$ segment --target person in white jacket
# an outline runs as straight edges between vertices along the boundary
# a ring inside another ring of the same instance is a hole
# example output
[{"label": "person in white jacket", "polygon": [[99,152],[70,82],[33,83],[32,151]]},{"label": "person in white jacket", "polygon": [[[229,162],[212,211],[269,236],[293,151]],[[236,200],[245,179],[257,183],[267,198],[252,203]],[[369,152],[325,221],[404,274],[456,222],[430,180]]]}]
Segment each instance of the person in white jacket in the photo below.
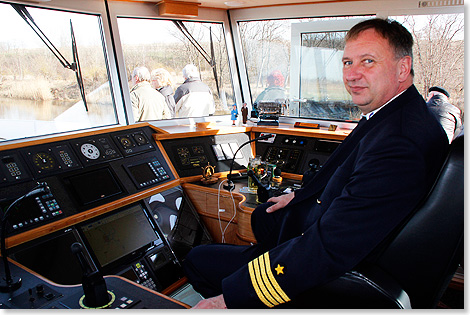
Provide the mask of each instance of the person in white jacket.
[{"label": "person in white jacket", "polygon": [[197,67],[192,64],[188,64],[183,69],[183,76],[185,80],[177,89],[175,93],[175,102],[176,104],[175,117],[196,117],[212,115],[215,111],[215,102],[211,90],[206,84],[201,81]]},{"label": "person in white jacket", "polygon": [[171,118],[171,114],[163,95],[152,87],[150,83],[150,71],[145,67],[137,67],[133,70],[132,77],[132,84],[133,86],[130,91],[130,95],[133,113],[135,121],[139,121],[158,120]]}]

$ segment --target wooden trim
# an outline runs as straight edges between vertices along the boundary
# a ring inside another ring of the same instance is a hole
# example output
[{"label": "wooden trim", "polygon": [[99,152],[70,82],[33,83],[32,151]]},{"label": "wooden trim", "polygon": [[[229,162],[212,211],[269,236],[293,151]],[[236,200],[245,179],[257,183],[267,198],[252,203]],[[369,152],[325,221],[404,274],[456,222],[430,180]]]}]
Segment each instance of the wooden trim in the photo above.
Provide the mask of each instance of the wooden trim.
[{"label": "wooden trim", "polygon": [[[164,291],[160,292],[155,291],[148,288],[142,285],[120,276],[114,275],[107,275],[103,278],[117,278],[121,280],[125,281],[135,286],[145,290],[153,294],[161,297],[168,300],[185,307],[190,309],[190,306],[182,302],[165,295]],[[52,286],[62,288],[74,288],[81,287],[81,284],[71,285],[65,285],[56,283],[46,278],[25,266],[12,259],[8,257],[9,262],[13,264],[29,273],[38,278],[44,281]],[[174,285],[180,283],[179,280]]]},{"label": "wooden trim", "polygon": [[189,280],[185,277],[182,278],[178,280],[174,283],[168,287],[161,291],[161,293],[167,295],[173,292],[181,287],[182,285],[187,283],[188,281]]},{"label": "wooden trim", "polygon": [[162,140],[175,139],[197,137],[204,136],[208,136],[222,134],[228,134],[243,133],[248,132],[251,127],[236,127],[220,129],[206,129],[202,130],[194,129],[193,131],[189,125],[186,131],[180,126],[179,128],[168,128],[165,134],[154,134],[154,140]]},{"label": "wooden trim", "polygon": [[309,137],[312,138],[321,138],[335,140],[343,140],[352,130],[340,129],[336,131],[331,131],[323,129],[318,129],[296,128],[289,124],[282,124],[278,126],[258,126],[236,127],[219,127],[204,129],[195,129],[194,127],[187,125],[164,127],[162,127],[163,132],[159,134],[154,134],[154,140],[162,140],[186,138],[215,135],[220,134],[230,134],[251,132],[251,139],[254,139],[254,132],[260,132],[280,134]]},{"label": "wooden trim", "polygon": [[115,275],[106,275],[108,276],[104,276],[104,278],[117,278],[127,282],[151,293],[165,299],[180,305],[187,308],[191,307],[185,303],[182,302],[165,295],[165,293],[156,291],[148,288],[140,284],[123,277]]},{"label": "wooden trim", "polygon": [[51,233],[77,224],[98,216],[109,212],[151,196],[157,193],[180,185],[180,180],[174,180],[161,185],[145,190],[123,198],[76,214],[54,222],[49,223],[23,233],[11,236],[6,239],[6,247],[10,248]]},{"label": "wooden trim", "polygon": [[197,17],[198,15],[198,8],[201,3],[193,2],[176,1],[170,0],[163,0],[157,3],[158,10],[158,14],[165,17],[170,16]]},{"label": "wooden trim", "polygon": [[290,135],[297,136],[301,136],[313,138],[321,138],[335,140],[343,140],[352,130],[345,130],[331,131],[320,129],[295,128],[291,125],[281,125],[277,127],[275,126],[257,127],[252,127],[252,132],[257,132],[270,133]]},{"label": "wooden trim", "polygon": [[62,135],[54,136],[47,136],[47,138],[40,137],[40,139],[30,140],[26,139],[16,140],[12,143],[0,143],[0,151],[22,148],[29,146],[37,145],[74,139],[89,136],[101,134],[105,134],[123,130],[133,129],[141,127],[154,127],[146,123],[140,123],[136,124],[123,126],[111,127],[102,127],[91,130],[88,129],[84,131],[73,131],[73,134],[66,133]]},{"label": "wooden trim", "polygon": [[160,141],[155,141],[166,162],[175,178],[179,179],[179,176],[170,159],[166,152],[166,151]]}]

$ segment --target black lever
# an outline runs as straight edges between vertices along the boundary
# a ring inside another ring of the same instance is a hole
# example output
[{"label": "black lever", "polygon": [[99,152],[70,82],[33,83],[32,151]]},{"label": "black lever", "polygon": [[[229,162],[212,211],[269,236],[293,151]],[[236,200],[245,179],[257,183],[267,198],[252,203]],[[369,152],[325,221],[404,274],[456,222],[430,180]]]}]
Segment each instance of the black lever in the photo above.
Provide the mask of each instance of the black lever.
[{"label": "black lever", "polygon": [[254,182],[257,186],[257,193],[259,202],[263,203],[273,196],[274,196],[275,190],[270,187],[271,186],[266,186],[261,183],[258,178],[255,174],[253,170],[250,169],[247,173],[247,175],[251,177]]},{"label": "black lever", "polygon": [[84,303],[87,307],[94,308],[101,307],[106,305],[110,302],[110,297],[108,293],[106,284],[104,278],[98,270],[92,271],[91,267],[85,259],[83,252],[83,245],[77,242],[71,245],[71,249],[72,253],[76,255],[83,273],[82,280],[82,285],[85,296]]},{"label": "black lever", "polygon": [[320,167],[320,162],[318,159],[314,158],[315,159],[311,159],[308,164],[309,165],[309,169],[303,174],[301,186],[303,187],[314,178],[317,172],[319,171]]}]

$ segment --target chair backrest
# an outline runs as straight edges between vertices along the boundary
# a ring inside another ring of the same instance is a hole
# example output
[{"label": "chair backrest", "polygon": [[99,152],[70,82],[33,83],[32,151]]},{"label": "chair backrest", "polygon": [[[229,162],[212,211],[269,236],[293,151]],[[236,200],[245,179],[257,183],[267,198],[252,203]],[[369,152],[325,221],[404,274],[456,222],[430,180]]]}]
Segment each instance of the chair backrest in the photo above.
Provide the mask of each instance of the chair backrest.
[{"label": "chair backrest", "polygon": [[463,256],[464,228],[464,136],[460,135],[451,144],[447,158],[435,183],[427,197],[386,248],[380,255],[375,264],[391,275],[403,288],[410,298],[412,308],[434,308],[451,280],[456,269]]}]

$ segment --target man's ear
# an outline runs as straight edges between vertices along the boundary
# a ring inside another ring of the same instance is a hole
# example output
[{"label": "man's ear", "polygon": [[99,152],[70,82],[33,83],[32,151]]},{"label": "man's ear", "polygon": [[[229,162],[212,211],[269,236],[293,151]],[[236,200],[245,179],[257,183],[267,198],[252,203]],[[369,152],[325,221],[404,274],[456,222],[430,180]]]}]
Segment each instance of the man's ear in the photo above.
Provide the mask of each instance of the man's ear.
[{"label": "man's ear", "polygon": [[411,74],[412,64],[412,58],[409,56],[404,56],[406,57],[402,57],[399,62],[399,82],[403,82],[408,79],[408,78]]}]

